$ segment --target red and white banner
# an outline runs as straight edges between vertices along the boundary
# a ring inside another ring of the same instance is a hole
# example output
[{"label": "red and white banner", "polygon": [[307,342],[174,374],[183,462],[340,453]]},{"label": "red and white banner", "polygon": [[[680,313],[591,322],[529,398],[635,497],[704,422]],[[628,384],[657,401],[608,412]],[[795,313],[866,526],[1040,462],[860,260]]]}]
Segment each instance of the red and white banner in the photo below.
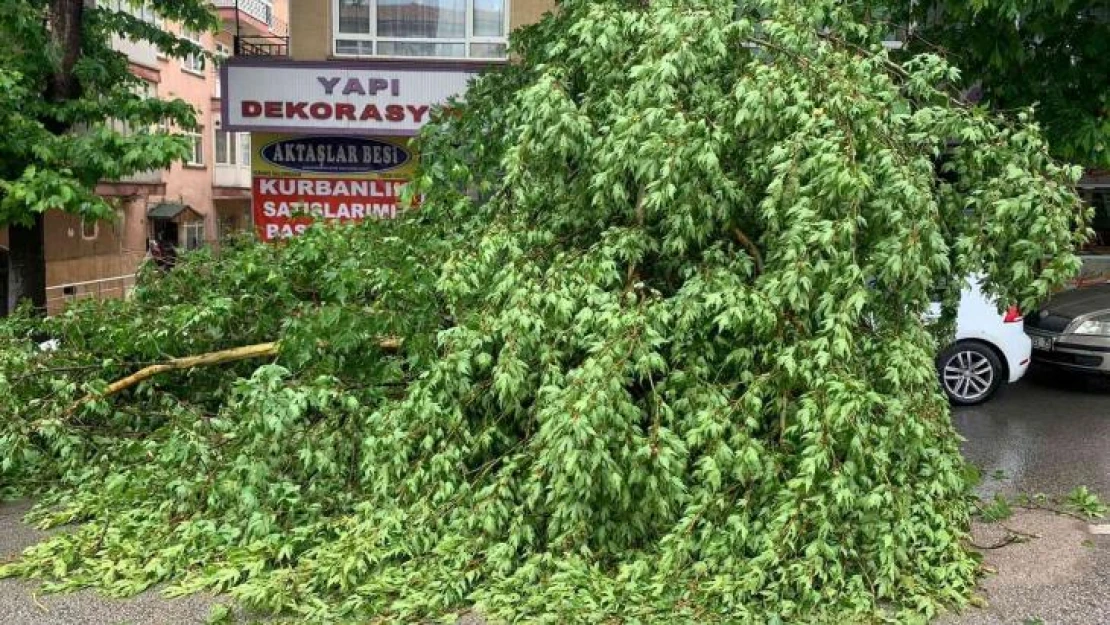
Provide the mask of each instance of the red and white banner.
[{"label": "red and white banner", "polygon": [[292,237],[303,233],[308,226],[317,221],[332,223],[350,223],[370,219],[393,219],[399,214],[398,201],[408,180],[398,179],[315,178],[279,178],[257,176],[253,182],[253,199],[254,219],[260,239],[268,242]]}]

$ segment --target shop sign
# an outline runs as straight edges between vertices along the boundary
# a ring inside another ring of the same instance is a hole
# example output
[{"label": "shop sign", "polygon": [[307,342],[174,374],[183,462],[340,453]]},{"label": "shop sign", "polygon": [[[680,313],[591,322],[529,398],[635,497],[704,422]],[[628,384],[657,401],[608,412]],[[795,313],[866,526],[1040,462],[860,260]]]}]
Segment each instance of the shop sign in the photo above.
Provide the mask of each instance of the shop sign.
[{"label": "shop sign", "polygon": [[265,163],[274,167],[302,173],[337,174],[365,174],[380,173],[398,169],[409,163],[411,156],[407,149],[393,143],[369,138],[345,137],[301,137],[297,136],[275,140],[261,146],[260,157]]},{"label": "shop sign", "polygon": [[372,219],[390,219],[398,216],[399,201],[416,165],[416,156],[406,139],[321,136],[302,136],[255,133],[252,137],[254,149],[252,164],[253,180],[252,187],[254,220],[259,237],[264,241],[276,241],[301,234],[313,222],[349,223]]},{"label": "shop sign", "polygon": [[232,131],[298,131],[322,134],[334,133],[339,134],[412,136],[429,120],[433,107],[465,92],[468,82],[488,65],[468,63],[305,62],[244,59],[233,59],[222,68],[222,112],[225,129]]}]

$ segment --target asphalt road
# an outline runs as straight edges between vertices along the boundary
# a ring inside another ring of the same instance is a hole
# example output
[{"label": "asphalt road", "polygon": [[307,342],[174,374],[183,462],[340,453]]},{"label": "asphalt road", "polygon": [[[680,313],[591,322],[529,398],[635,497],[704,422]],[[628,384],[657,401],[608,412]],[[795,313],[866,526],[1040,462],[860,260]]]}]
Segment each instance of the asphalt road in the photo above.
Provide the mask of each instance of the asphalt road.
[{"label": "asphalt road", "polygon": [[[216,601],[212,596],[203,594],[167,600],[155,591],[148,591],[127,600],[103,597],[90,590],[64,594],[43,594],[37,582],[7,579],[0,581],[0,625],[198,625],[206,623],[212,604]],[[29,502],[9,502],[0,504],[0,563],[16,556],[22,549],[43,539],[47,535],[23,524],[20,520],[29,508]]]},{"label": "asphalt road", "polygon": [[982,406],[954,410],[952,419],[957,429],[967,440],[963,446],[965,456],[984,471],[980,494],[990,497],[999,492],[1010,495],[1043,493],[1052,496],[1064,495],[1083,484],[1110,501],[1110,380],[1080,376],[1075,374],[1033,370],[1020,382],[1002,389],[1000,395]]}]

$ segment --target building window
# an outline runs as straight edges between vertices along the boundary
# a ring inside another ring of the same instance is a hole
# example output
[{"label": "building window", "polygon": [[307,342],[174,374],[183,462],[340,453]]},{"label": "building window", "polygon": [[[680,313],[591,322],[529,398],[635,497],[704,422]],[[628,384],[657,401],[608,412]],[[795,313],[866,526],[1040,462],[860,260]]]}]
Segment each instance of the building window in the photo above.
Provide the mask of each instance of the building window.
[{"label": "building window", "polygon": [[345,56],[366,56],[505,59],[507,55],[508,0],[333,0],[333,10],[335,14],[334,53]]},{"label": "building window", "polygon": [[193,250],[201,248],[204,244],[205,240],[205,228],[203,220],[184,223],[182,235],[183,237],[183,245],[186,250]]},{"label": "building window", "polygon": [[99,222],[94,219],[90,219],[82,218],[81,223],[81,235],[83,240],[93,240],[97,239],[99,232]]},{"label": "building window", "polygon": [[240,151],[240,164],[246,166],[250,166],[252,162],[252,146],[250,133],[239,133],[238,140]]},{"label": "building window", "polygon": [[[182,69],[186,71],[203,75],[206,67],[204,54],[200,53],[191,54],[184,58],[182,62]],[[200,34],[186,29],[182,31],[181,37],[202,48],[204,47]]]},{"label": "building window", "polygon": [[234,133],[221,130],[222,125],[221,120],[217,120],[215,125],[214,140],[215,163],[219,165],[234,166],[249,166],[251,162],[251,138],[250,133]]},{"label": "building window", "polygon": [[[143,100],[148,100],[156,97],[154,84],[145,80],[141,80],[137,85],[130,90]],[[121,119],[110,119],[107,124],[122,135],[129,136],[136,134],[136,130],[129,121]]]},{"label": "building window", "polygon": [[235,216],[225,216],[218,219],[218,236],[220,241],[225,241],[233,236],[239,231],[237,219]]},{"label": "building window", "polygon": [[129,0],[112,0],[105,5],[116,11],[127,13],[131,15],[155,26],[161,28],[162,22],[155,12],[153,8],[144,4],[137,6],[133,5]]},{"label": "building window", "polygon": [[220,125],[217,123],[214,136],[215,144],[215,161],[217,165],[236,165],[238,155],[237,140],[239,135],[221,130]]},{"label": "building window", "polygon": [[203,137],[202,133],[188,132],[184,135],[190,143],[190,152],[186,161],[186,165],[200,167],[204,167],[204,154]]},{"label": "building window", "polygon": [[231,55],[231,51],[228,46],[220,42],[216,42],[215,47],[215,61],[212,65],[213,85],[213,96],[217,98],[222,97],[222,90],[220,70],[227,60]]}]

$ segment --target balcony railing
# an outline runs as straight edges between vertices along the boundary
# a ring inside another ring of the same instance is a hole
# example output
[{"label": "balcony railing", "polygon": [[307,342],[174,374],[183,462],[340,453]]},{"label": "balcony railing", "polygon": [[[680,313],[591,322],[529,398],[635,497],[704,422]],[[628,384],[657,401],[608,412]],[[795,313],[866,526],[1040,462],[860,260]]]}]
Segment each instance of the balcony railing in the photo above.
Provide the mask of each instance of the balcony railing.
[{"label": "balcony railing", "polygon": [[271,36],[267,37],[251,36],[235,36],[235,56],[289,56],[289,36]]},{"label": "balcony railing", "polygon": [[217,164],[214,169],[213,174],[213,184],[215,187],[236,189],[251,189],[252,175],[250,164],[240,165]]},{"label": "balcony railing", "polygon": [[285,23],[275,17],[272,3],[266,0],[213,0],[213,4],[219,9],[235,9],[256,20],[267,25],[272,33],[283,36],[288,34],[288,29]]},{"label": "balcony railing", "polygon": [[161,184],[164,180],[163,178],[164,170],[150,170],[139,172],[119,178],[118,182],[132,184]]}]

